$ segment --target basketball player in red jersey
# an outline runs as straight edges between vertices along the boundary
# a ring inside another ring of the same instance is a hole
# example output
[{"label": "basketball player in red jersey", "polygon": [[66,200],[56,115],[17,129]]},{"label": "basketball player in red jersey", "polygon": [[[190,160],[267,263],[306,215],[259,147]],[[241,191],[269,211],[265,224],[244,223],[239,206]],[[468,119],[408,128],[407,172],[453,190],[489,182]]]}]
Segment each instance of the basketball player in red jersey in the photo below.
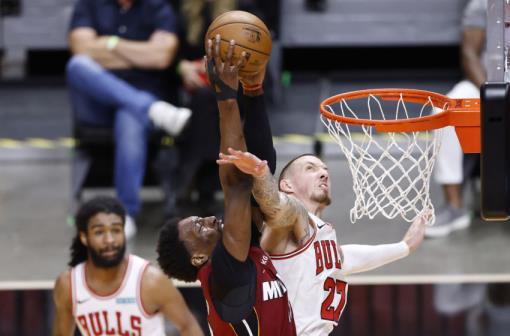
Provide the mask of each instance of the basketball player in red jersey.
[{"label": "basketball player in red jersey", "polygon": [[[167,223],[161,232],[158,244],[158,260],[162,268],[168,275],[188,281],[200,280],[208,308],[208,321],[212,335],[230,336],[239,335],[272,335],[287,336],[296,334],[292,311],[288,299],[286,287],[278,277],[269,257],[258,247],[251,243],[251,198],[252,179],[238,170],[235,166],[220,166],[220,179],[224,193],[225,217],[223,228],[221,221],[213,217],[204,218],[190,217],[177,221]],[[233,65],[231,61],[235,45],[232,41],[224,64],[219,57],[219,35],[214,41],[210,41],[207,54],[208,73],[210,81],[216,93],[220,116],[220,151],[225,152],[229,146],[246,150],[246,146],[237,101],[238,81],[238,70],[247,61],[247,56],[244,52],[240,61]]]},{"label": "basketball player in red jersey", "polygon": [[182,335],[195,336],[204,336],[196,320],[189,310],[181,294],[161,271],[142,258],[125,253],[125,238],[124,228],[126,213],[119,201],[110,197],[97,197],[84,204],[79,210],[76,218],[77,234],[71,247],[71,269],[64,272],[57,279],[54,290],[54,299],[56,310],[53,335],[74,335],[75,325],[83,335],[165,335],[164,318],[172,322]]}]

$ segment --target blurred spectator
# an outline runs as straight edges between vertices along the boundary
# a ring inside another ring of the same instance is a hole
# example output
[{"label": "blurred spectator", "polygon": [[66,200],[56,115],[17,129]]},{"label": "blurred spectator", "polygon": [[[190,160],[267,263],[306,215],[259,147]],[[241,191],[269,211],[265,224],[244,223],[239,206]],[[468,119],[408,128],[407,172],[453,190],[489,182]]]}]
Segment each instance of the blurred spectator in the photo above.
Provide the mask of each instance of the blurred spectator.
[{"label": "blurred spectator", "polygon": [[[470,225],[471,217],[463,202],[462,191],[462,181],[469,175],[463,174],[463,155],[453,127],[449,127],[443,130],[443,137],[441,147],[436,161],[435,174],[436,181],[442,185],[446,203],[444,207],[438,212],[434,226],[427,228],[425,233],[427,237],[445,237],[455,230],[466,228]],[[487,4],[487,0],[471,0],[465,9],[462,24],[461,61],[465,79],[457,84],[448,94],[451,98],[478,98],[480,87],[485,80],[485,71],[484,60]],[[439,284],[435,286],[434,303],[438,312],[447,315],[454,315],[467,311],[466,330],[467,335],[478,335],[481,329],[479,319],[481,312],[481,305],[484,299],[486,286],[482,284]],[[466,160],[473,160],[472,156]]]},{"label": "blurred spectator", "polygon": [[[446,203],[437,213],[435,224],[426,230],[426,237],[443,237],[455,230],[467,228],[471,221],[471,215],[464,204],[462,194],[462,184],[473,175],[473,171],[477,166],[479,155],[468,155],[464,157],[464,162],[461,148],[453,127],[448,127],[443,130],[441,147],[436,160],[435,173],[436,181],[442,186]],[[480,87],[486,79],[485,64],[485,36],[487,16],[487,0],[471,0],[465,9],[462,24],[461,61],[465,79],[455,85],[448,95],[453,98],[479,98]]]},{"label": "blurred spectator", "polygon": [[[214,93],[207,83],[203,58],[205,54],[204,45],[204,38],[208,27],[214,18],[225,12],[236,9],[237,2],[233,0],[220,0],[214,1],[196,0],[174,1],[174,7],[179,10],[181,22],[180,33],[181,46],[179,54],[180,59],[177,67],[177,71],[181,78],[185,92],[187,104],[195,113],[190,120],[190,125],[177,140],[179,155],[179,165],[176,176],[175,197],[181,199],[186,198],[193,181],[195,189],[198,193],[198,204],[200,209],[209,214],[218,212],[214,210],[214,192],[220,189],[218,174],[218,168],[215,161],[217,157],[219,149],[218,109]],[[167,213],[166,217],[172,217],[175,213]]]},{"label": "blurred spectator", "polygon": [[[446,204],[437,214],[435,223],[432,227],[428,227],[425,233],[426,237],[443,237],[455,230],[466,228],[470,225],[471,217],[463,202],[461,183],[468,175],[463,170],[463,155],[453,127],[447,127],[443,132],[442,144],[436,161],[435,174],[436,180],[443,188]],[[460,82],[447,94],[451,97],[456,98],[479,98],[479,89],[486,77],[484,60],[485,50],[485,37],[487,14],[487,0],[471,0],[465,9],[462,22],[462,33],[461,60],[464,73],[466,78]],[[479,318],[486,288],[486,284],[439,284],[435,286],[434,301],[437,312],[447,315],[454,315],[467,311],[466,329],[468,335],[477,335],[480,329]],[[473,159],[473,155],[468,157],[465,163]]]},{"label": "blurred spectator", "polygon": [[73,55],[67,66],[67,74],[72,106],[76,121],[83,124],[112,127],[115,141],[115,154],[114,183],[119,198],[127,210],[126,234],[129,239],[137,232],[134,220],[140,210],[139,192],[144,178],[148,135],[154,127],[158,127],[175,136],[180,134],[192,114],[188,108],[178,108],[164,101],[168,91],[167,69],[174,60],[178,45],[176,16],[166,0],[78,0],[75,6],[70,27],[69,39],[71,51]]},{"label": "blurred spectator", "polygon": [[[507,334],[510,323],[509,292],[508,285],[464,284],[439,284],[435,286],[434,303],[438,312],[445,315],[455,315],[461,313],[466,313],[466,335],[489,335],[493,336]],[[462,184],[473,175],[475,170],[479,168],[479,155],[463,155],[453,127],[449,127],[444,130],[442,145],[437,160],[435,174],[437,182],[441,184],[443,188],[446,202],[446,206],[438,212],[434,226],[426,229],[426,237],[445,237],[453,231],[466,228],[470,225],[471,217],[463,202],[462,191]],[[470,0],[465,10],[462,25],[462,35],[461,58],[465,79],[454,86],[447,96],[454,98],[479,98],[481,85],[486,81],[486,67],[485,54],[487,15],[487,0]],[[486,329],[480,317],[485,313],[487,324]]]},{"label": "blurred spectator", "polygon": [[[177,71],[181,78],[183,85],[186,104],[194,113],[190,119],[189,125],[176,140],[177,147],[179,152],[179,164],[174,175],[174,185],[168,188],[173,193],[174,205],[178,199],[183,200],[189,198],[189,193],[193,188],[197,193],[198,207],[204,216],[219,212],[222,203],[216,204],[214,197],[215,192],[220,190],[218,170],[216,162],[219,149],[218,109],[213,91],[207,84],[203,59],[205,54],[204,45],[205,34],[211,22],[222,13],[233,10],[243,10],[253,13],[263,20],[274,33],[272,26],[277,25],[277,17],[279,1],[270,2],[247,0],[212,0],[172,0],[172,5],[180,15],[180,42],[179,59]],[[166,218],[174,217],[176,207],[167,206]],[[267,79],[271,79],[270,74]]]}]

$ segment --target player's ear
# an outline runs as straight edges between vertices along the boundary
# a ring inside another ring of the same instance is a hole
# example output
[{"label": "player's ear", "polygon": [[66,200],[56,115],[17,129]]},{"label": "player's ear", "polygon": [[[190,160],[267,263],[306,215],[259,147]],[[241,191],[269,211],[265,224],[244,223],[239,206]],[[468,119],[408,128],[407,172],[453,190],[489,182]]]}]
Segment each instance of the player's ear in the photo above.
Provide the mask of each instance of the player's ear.
[{"label": "player's ear", "polygon": [[284,193],[289,193],[293,191],[292,185],[288,179],[282,179],[280,182],[279,186],[281,191],[286,192]]},{"label": "player's ear", "polygon": [[80,231],[79,234],[79,238],[81,242],[84,246],[89,246],[87,245],[88,241],[87,243],[87,238],[85,232]]},{"label": "player's ear", "polygon": [[191,262],[193,266],[198,267],[199,267],[206,263],[207,262],[209,257],[207,255],[203,254],[194,254],[191,258]]}]

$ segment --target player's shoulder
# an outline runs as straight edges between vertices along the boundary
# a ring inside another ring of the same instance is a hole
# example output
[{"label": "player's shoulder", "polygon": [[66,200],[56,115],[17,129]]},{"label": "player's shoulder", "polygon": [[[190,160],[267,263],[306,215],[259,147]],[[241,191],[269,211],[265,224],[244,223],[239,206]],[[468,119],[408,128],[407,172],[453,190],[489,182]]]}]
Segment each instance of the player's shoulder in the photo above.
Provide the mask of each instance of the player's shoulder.
[{"label": "player's shoulder", "polygon": [[67,269],[59,274],[55,282],[55,289],[57,286],[62,287],[70,287],[71,285],[71,269]]},{"label": "player's shoulder", "polygon": [[309,217],[315,224],[315,225],[319,230],[324,228],[333,229],[334,231],[334,225],[327,221],[311,213],[309,213]]},{"label": "player's shoulder", "polygon": [[151,289],[157,290],[162,288],[159,287],[166,285],[169,279],[163,272],[160,268],[148,262],[146,266],[143,271],[142,280],[142,287],[147,290],[153,290]]},{"label": "player's shoulder", "polygon": [[179,292],[173,283],[171,279],[166,276],[158,267],[149,263],[144,269],[143,272],[140,290],[141,296],[146,307],[158,307],[168,302],[172,301]]},{"label": "player's shoulder", "polygon": [[55,282],[54,287],[54,295],[56,299],[57,300],[61,300],[66,301],[70,296],[72,283],[71,285],[71,269],[66,270],[61,273],[60,273]]}]

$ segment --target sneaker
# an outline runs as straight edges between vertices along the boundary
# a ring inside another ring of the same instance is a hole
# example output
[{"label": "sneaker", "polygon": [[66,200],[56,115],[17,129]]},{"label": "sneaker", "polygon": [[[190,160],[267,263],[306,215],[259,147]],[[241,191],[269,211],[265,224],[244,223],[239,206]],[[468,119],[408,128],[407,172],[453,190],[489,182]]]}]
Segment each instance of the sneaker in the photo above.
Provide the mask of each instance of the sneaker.
[{"label": "sneaker", "polygon": [[163,101],[157,101],[150,106],[148,114],[150,118],[154,125],[166,131],[172,136],[178,136],[182,131],[189,120],[192,113],[190,109],[186,108],[177,107],[173,105]]},{"label": "sneaker", "polygon": [[136,224],[134,220],[131,216],[127,215],[126,217],[124,231],[125,231],[125,235],[127,240],[130,240],[136,236],[137,230]]},{"label": "sneaker", "polygon": [[434,225],[426,228],[425,232],[425,236],[430,238],[443,237],[449,235],[453,231],[468,228],[471,222],[471,216],[469,212],[465,208],[457,209],[451,206],[446,206],[437,213]]}]

